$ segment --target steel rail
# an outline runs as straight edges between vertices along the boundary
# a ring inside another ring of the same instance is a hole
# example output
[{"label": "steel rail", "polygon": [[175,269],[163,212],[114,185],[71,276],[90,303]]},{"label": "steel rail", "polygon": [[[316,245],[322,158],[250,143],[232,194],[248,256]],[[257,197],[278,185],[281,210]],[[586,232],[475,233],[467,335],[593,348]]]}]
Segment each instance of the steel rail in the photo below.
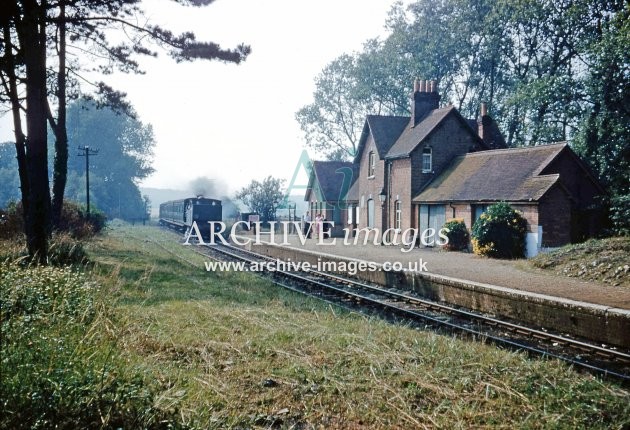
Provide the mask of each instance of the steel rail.
[{"label": "steel rail", "polygon": [[[309,285],[314,285],[323,290],[332,291],[339,295],[343,295],[357,301],[366,302],[383,309],[407,316],[416,320],[420,319],[452,330],[466,333],[475,336],[480,336],[495,344],[526,351],[540,356],[554,358],[605,376],[610,376],[630,384],[630,375],[601,367],[573,358],[512,340],[469,328],[462,325],[432,317],[413,310],[407,309],[379,300],[322,282],[288,271],[274,270],[273,274],[287,277]],[[564,345],[568,344],[573,348],[603,356],[623,361],[630,361],[630,355],[554,334],[545,332],[498,319],[477,314],[464,310],[377,287],[346,278],[326,273],[309,270],[309,274],[327,278],[359,288],[395,298],[403,302],[417,304],[444,313],[475,320],[493,327],[499,325],[511,331],[548,341],[554,341]],[[251,263],[256,262],[241,255],[246,253],[259,260],[275,260],[270,257],[229,245],[221,244],[207,247],[223,254],[239,260]],[[290,289],[330,303],[340,304],[310,293],[273,280],[277,284]],[[236,250],[240,255],[222,248]]]},{"label": "steel rail", "polygon": [[[552,333],[545,332],[540,330],[468,311],[464,309],[457,308],[414,296],[389,290],[385,288],[368,284],[352,279],[318,271],[310,270],[308,273],[335,280],[335,281],[348,284],[354,287],[362,288],[392,297],[399,300],[415,304],[433,309],[439,312],[443,312],[481,321],[486,324],[503,327],[508,330],[522,334],[526,334],[537,339],[544,339],[557,342],[561,344],[569,344],[576,348],[595,352],[602,356],[609,357],[614,357],[622,361],[630,362],[630,355],[620,351],[603,347]],[[263,259],[274,260],[267,256],[229,245],[220,245],[232,249]]]}]

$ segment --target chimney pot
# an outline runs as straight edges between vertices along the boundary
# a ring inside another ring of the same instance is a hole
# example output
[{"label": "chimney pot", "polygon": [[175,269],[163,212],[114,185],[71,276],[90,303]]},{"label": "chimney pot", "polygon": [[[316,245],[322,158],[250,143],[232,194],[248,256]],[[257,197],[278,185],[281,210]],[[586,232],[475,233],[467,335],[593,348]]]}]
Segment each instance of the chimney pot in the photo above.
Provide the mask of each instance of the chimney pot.
[{"label": "chimney pot", "polygon": [[487,115],[487,106],[485,102],[482,102],[480,108],[480,112],[482,117]]},{"label": "chimney pot", "polygon": [[416,78],[413,83],[413,89],[414,93],[416,93],[420,91],[420,82],[418,78]]},{"label": "chimney pot", "polygon": [[418,79],[419,91],[415,92],[412,97],[411,114],[410,127],[415,127],[426,114],[431,111],[439,108],[440,95],[437,92],[437,81],[431,80]]}]

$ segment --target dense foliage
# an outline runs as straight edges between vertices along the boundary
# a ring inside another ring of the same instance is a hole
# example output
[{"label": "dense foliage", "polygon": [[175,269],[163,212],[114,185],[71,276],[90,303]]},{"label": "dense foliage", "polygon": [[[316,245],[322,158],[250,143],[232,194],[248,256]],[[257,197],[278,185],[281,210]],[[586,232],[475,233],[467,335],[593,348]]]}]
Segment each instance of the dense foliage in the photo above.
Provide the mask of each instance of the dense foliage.
[{"label": "dense foliage", "polygon": [[[242,44],[233,49],[222,49],[217,43],[198,41],[191,30],[177,35],[162,26],[151,24],[141,7],[141,0],[65,0],[56,2],[25,0],[4,0],[0,20],[0,78],[3,90],[0,94],[0,101],[12,114],[22,204],[24,209],[24,223],[29,255],[45,263],[51,229],[59,220],[66,187],[68,156],[67,103],[82,94],[90,95],[101,105],[113,106],[128,113],[130,109],[125,94],[115,90],[97,78],[94,73],[110,74],[115,71],[142,73],[137,56],[157,56],[156,48],[161,48],[178,62],[202,59],[236,63],[243,62],[250,52],[250,47]],[[48,172],[49,139],[47,135],[48,126],[54,133],[54,155],[52,193]],[[185,0],[178,3],[185,6],[206,6],[213,2],[206,0]]]},{"label": "dense foliage", "polygon": [[19,179],[16,173],[18,167],[15,154],[15,146],[10,142],[0,143],[0,208],[6,208],[9,203],[18,199],[20,191],[19,186]]},{"label": "dense foliage", "polygon": [[472,228],[472,236],[473,250],[476,254],[496,258],[521,258],[525,256],[525,241],[527,229],[527,222],[518,211],[514,210],[510,205],[504,202],[500,202],[489,207],[474,224]]},{"label": "dense foliage", "polygon": [[[69,144],[73,147],[87,145],[98,150],[98,155],[90,157],[90,195],[91,203],[106,213],[109,218],[135,219],[144,218],[146,213],[145,202],[137,185],[139,181],[154,172],[151,165],[155,143],[152,127],[131,116],[120,114],[108,108],[97,109],[94,103],[79,101],[70,105],[68,111]],[[85,202],[85,157],[72,156],[68,161],[68,180],[66,190],[67,199]]]},{"label": "dense foliage", "polygon": [[[57,233],[66,234],[75,239],[84,239],[92,236],[100,232],[105,228],[106,220],[106,215],[93,207],[88,218],[85,207],[72,201],[65,201],[62,209],[61,216]],[[23,222],[23,209],[20,203],[13,202],[8,205],[6,210],[0,211],[0,239],[19,239],[23,234],[24,229]]]},{"label": "dense foliage", "polygon": [[[592,167],[614,198],[627,196],[630,189],[630,50],[630,3],[619,0],[540,0],[524,1],[502,0],[415,0],[407,6],[398,3],[390,12],[386,24],[388,37],[368,41],[360,52],[342,55],[329,63],[316,79],[313,101],[295,114],[310,147],[331,159],[352,158],[356,151],[366,113],[379,114],[409,115],[409,96],[413,78],[438,79],[443,105],[451,103],[467,118],[477,118],[480,102],[487,102],[490,113],[497,122],[509,146],[533,145],[566,140]],[[623,212],[616,211],[619,221]],[[613,201],[613,209],[620,207]]]},{"label": "dense foliage", "polygon": [[446,249],[456,251],[469,249],[467,248],[470,243],[470,235],[463,219],[452,219],[444,224],[443,228],[447,230],[446,235],[448,238],[448,243],[443,247]]},{"label": "dense foliage", "polygon": [[615,234],[619,235],[630,236],[630,194],[623,194],[621,193],[611,197],[610,208],[612,227]]},{"label": "dense foliage", "polygon": [[242,189],[236,194],[235,198],[240,200],[253,211],[260,215],[263,222],[274,221],[276,217],[276,211],[284,196],[283,190],[284,180],[269,176],[261,182],[254,180],[247,186]]},{"label": "dense foliage", "polygon": [[[146,203],[137,185],[139,181],[154,172],[151,166],[155,140],[151,125],[146,125],[134,116],[118,113],[108,108],[98,108],[94,102],[79,99],[68,106],[68,118],[69,146],[74,147],[87,145],[94,149],[98,150],[98,154],[90,157],[90,195],[92,210],[94,206],[106,213],[109,218],[136,219],[144,218],[147,212]],[[0,193],[0,207],[4,207],[10,200],[19,201],[19,181],[16,175],[17,165],[14,145],[9,143],[0,144],[0,179],[5,181]],[[79,157],[74,151],[67,161],[67,180],[65,194],[67,199],[86,202],[85,157]],[[49,172],[53,172],[53,154],[49,153]],[[55,227],[63,229],[58,218]]]}]

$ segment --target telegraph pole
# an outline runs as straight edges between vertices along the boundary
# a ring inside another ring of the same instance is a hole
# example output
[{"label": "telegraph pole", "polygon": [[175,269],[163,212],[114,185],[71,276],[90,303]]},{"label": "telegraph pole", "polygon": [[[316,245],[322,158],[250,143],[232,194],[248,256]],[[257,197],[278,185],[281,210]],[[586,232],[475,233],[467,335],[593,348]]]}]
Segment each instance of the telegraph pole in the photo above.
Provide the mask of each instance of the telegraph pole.
[{"label": "telegraph pole", "polygon": [[78,149],[83,152],[76,155],[85,157],[86,181],[86,194],[87,216],[88,220],[90,216],[90,204],[89,183],[89,159],[90,155],[94,156],[98,154],[98,149],[94,150],[89,148],[89,146],[85,146],[83,147],[79,146]]}]

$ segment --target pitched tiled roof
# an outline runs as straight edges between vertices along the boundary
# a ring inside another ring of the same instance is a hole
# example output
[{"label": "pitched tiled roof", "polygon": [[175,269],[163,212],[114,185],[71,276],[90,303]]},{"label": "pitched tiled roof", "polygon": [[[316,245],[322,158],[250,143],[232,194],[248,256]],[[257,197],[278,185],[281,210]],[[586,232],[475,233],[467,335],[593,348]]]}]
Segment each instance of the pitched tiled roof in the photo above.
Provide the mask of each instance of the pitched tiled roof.
[{"label": "pitched tiled roof", "polygon": [[384,158],[391,147],[396,141],[404,129],[409,123],[411,117],[399,116],[367,115],[363,131],[357,150],[357,154],[354,161],[358,161],[368,135],[371,132],[376,145],[379,158]]},{"label": "pitched tiled roof", "polygon": [[[470,128],[470,125],[467,120],[463,118],[453,106],[431,110],[425,117],[421,119],[417,125],[413,127],[406,127],[388,152],[386,158],[393,158],[406,157],[421,143],[428,137],[431,133],[448,115],[453,114],[463,121],[461,122]],[[470,131],[474,136],[478,136],[472,127]]]},{"label": "pitched tiled roof", "polygon": [[468,154],[456,158],[448,168],[425,187],[412,201],[416,202],[477,201],[537,201],[560,179],[558,174],[538,175],[567,145],[563,143],[522,148],[482,151]]},{"label": "pitched tiled roof", "polygon": [[399,116],[384,116],[368,115],[367,120],[380,155],[382,159],[387,153],[409,123],[410,119],[409,117]]},{"label": "pitched tiled roof", "polygon": [[357,202],[359,199],[359,181],[355,180],[350,188],[346,194],[345,200],[348,202]]},{"label": "pitched tiled roof", "polygon": [[[309,193],[312,189],[314,180],[318,181],[323,196],[320,196],[326,201],[336,201],[340,200],[340,194],[344,191],[342,188],[351,185],[357,175],[357,168],[353,163],[340,161],[313,161],[313,171],[309,180],[309,185],[305,197],[307,201]],[[347,168],[352,171],[352,177],[347,177],[351,182],[344,184],[345,180],[344,174],[337,170]]]}]

